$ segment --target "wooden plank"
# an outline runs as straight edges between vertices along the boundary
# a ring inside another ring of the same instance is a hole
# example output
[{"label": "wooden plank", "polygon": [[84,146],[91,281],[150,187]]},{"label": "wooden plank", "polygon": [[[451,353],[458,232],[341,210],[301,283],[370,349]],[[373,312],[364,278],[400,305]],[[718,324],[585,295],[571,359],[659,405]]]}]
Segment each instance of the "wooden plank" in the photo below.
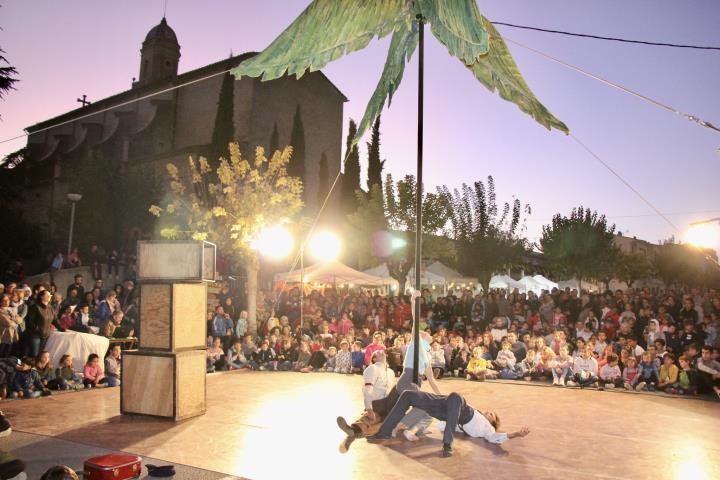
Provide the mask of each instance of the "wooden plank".
[{"label": "wooden plank", "polygon": [[216,246],[208,242],[184,241],[139,241],[138,246],[138,267],[137,278],[141,281],[167,281],[190,282],[211,281],[215,280],[216,260]]},{"label": "wooden plank", "polygon": [[173,417],[174,412],[173,377],[174,358],[166,356],[155,356],[126,352],[123,356],[123,380],[121,386],[122,405],[123,413],[131,413],[169,417]]},{"label": "wooden plank", "polygon": [[172,312],[173,312],[172,324],[173,334],[173,350],[193,348],[197,349],[204,348],[206,341],[207,319],[206,311],[207,307],[207,284],[184,284],[174,284]]},{"label": "wooden plank", "polygon": [[170,332],[172,292],[172,284],[142,284],[141,289],[140,314],[140,349],[171,349],[171,336]]},{"label": "wooden plank", "polygon": [[187,418],[205,413],[206,407],[206,352],[203,350],[177,352],[176,391],[177,398],[176,405],[176,420]]}]

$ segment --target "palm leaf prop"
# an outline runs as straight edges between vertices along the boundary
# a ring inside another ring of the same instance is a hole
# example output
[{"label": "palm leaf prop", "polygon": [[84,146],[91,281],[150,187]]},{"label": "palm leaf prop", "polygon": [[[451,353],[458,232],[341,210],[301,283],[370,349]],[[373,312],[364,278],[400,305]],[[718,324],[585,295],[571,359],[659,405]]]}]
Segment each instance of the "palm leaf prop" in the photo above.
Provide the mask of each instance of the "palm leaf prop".
[{"label": "palm leaf prop", "polygon": [[520,73],[507,46],[491,23],[482,16],[474,0],[314,0],[289,27],[260,54],[243,62],[231,72],[238,78],[245,76],[260,77],[264,80],[271,80],[287,74],[300,78],[307,70],[315,71],[346,54],[365,48],[374,37],[380,38],[393,33],[384,68],[377,86],[368,104],[354,140],[356,144],[383,109],[386,99],[390,99],[401,83],[406,61],[410,59],[418,43],[418,29],[414,20],[419,14],[430,24],[433,35],[457,58],[467,66],[481,83],[504,99],[513,103],[543,126],[569,133],[567,126],[551,114],[534,95]]}]

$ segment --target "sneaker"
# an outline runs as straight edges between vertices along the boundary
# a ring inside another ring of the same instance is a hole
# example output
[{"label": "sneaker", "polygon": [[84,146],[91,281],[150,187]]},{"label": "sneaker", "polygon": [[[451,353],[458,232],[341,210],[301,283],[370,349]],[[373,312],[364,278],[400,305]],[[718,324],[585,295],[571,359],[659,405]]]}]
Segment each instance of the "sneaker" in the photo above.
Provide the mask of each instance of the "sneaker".
[{"label": "sneaker", "polygon": [[566,383],[564,378],[560,378],[558,381],[558,385],[563,387],[567,384]]},{"label": "sneaker", "polygon": [[257,369],[260,371],[263,371],[267,369],[263,366],[261,366]]},{"label": "sneaker", "polygon": [[577,385],[577,383],[571,380],[569,380],[566,382],[566,386],[571,387],[576,387]]},{"label": "sneaker", "polygon": [[614,388],[614,384],[612,383],[607,383],[603,386],[607,389],[612,389]]},{"label": "sneaker", "polygon": [[466,380],[471,380],[471,378],[472,378],[470,374],[467,374],[466,376]]},{"label": "sneaker", "polygon": [[419,441],[419,437],[409,429],[407,429],[403,431],[403,434],[406,439],[411,442]]},{"label": "sneaker", "polygon": [[678,389],[674,388],[671,388],[669,393],[674,394],[678,394]]},{"label": "sneaker", "polygon": [[603,386],[596,383],[592,385],[596,387],[598,391],[603,391],[604,389],[604,387]]},{"label": "sneaker", "polygon": [[641,391],[645,388],[646,384],[646,382],[639,382],[635,388],[636,391]]},{"label": "sneaker", "polygon": [[352,428],[342,416],[338,416],[336,420],[336,422],[338,426],[346,435],[350,437],[350,436],[354,437],[355,436],[355,432]]},{"label": "sneaker", "polygon": [[530,381],[533,379],[529,376],[526,376],[522,378],[526,381]]},{"label": "sneaker", "polygon": [[629,382],[624,382],[624,388],[627,390],[633,390],[633,388]]},{"label": "sneaker", "polygon": [[443,445],[443,449],[442,454],[443,458],[447,458],[452,456],[453,452],[452,445],[448,443],[444,443]]},{"label": "sneaker", "polygon": [[559,380],[555,378],[554,377],[552,384],[554,386],[560,385],[559,384]]}]

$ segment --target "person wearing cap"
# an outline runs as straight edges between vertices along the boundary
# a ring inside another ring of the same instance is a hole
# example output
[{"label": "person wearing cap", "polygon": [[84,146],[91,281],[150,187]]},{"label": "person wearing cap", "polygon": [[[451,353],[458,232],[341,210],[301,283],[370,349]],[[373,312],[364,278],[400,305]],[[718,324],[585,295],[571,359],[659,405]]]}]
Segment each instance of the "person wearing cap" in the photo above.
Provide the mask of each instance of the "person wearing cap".
[{"label": "person wearing cap", "polygon": [[523,426],[520,430],[510,433],[498,432],[500,421],[498,414],[491,411],[481,412],[468,405],[464,397],[454,392],[446,396],[419,391],[404,391],[388,415],[377,433],[366,438],[369,443],[378,443],[390,439],[392,431],[396,427],[410,407],[421,409],[439,421],[439,427],[443,434],[443,457],[450,457],[453,453],[452,443],[456,432],[462,432],[473,438],[483,438],[491,443],[500,444],[512,438],[523,437],[530,433],[529,427]]}]

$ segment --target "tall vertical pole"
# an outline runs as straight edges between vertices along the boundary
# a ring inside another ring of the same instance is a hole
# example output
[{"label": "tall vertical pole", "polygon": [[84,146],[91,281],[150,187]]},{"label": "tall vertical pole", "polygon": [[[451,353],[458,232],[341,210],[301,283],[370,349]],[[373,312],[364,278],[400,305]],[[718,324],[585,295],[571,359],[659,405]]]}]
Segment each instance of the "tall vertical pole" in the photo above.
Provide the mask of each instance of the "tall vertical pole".
[{"label": "tall vertical pole", "polygon": [[66,261],[69,257],[71,252],[74,226],[75,209],[76,203],[75,201],[71,201],[71,215],[69,233],[68,245]]},{"label": "tall vertical pole", "polygon": [[304,242],[301,246],[300,255],[300,264],[301,274],[300,278],[301,282],[300,291],[300,316],[301,336],[304,326]]},{"label": "tall vertical pole", "polygon": [[[422,200],[423,194],[422,190],[423,182],[423,108],[424,86],[424,18],[418,14],[417,19],[419,31],[419,59],[418,92],[418,116],[417,139],[417,172],[416,195],[416,219],[415,224],[416,230],[415,243],[416,247],[415,254],[415,283],[414,287],[417,292],[421,292],[421,269],[422,247]],[[421,318],[420,297],[415,298],[414,310],[413,335],[414,344],[413,353],[413,382],[419,386],[420,323]]]}]

